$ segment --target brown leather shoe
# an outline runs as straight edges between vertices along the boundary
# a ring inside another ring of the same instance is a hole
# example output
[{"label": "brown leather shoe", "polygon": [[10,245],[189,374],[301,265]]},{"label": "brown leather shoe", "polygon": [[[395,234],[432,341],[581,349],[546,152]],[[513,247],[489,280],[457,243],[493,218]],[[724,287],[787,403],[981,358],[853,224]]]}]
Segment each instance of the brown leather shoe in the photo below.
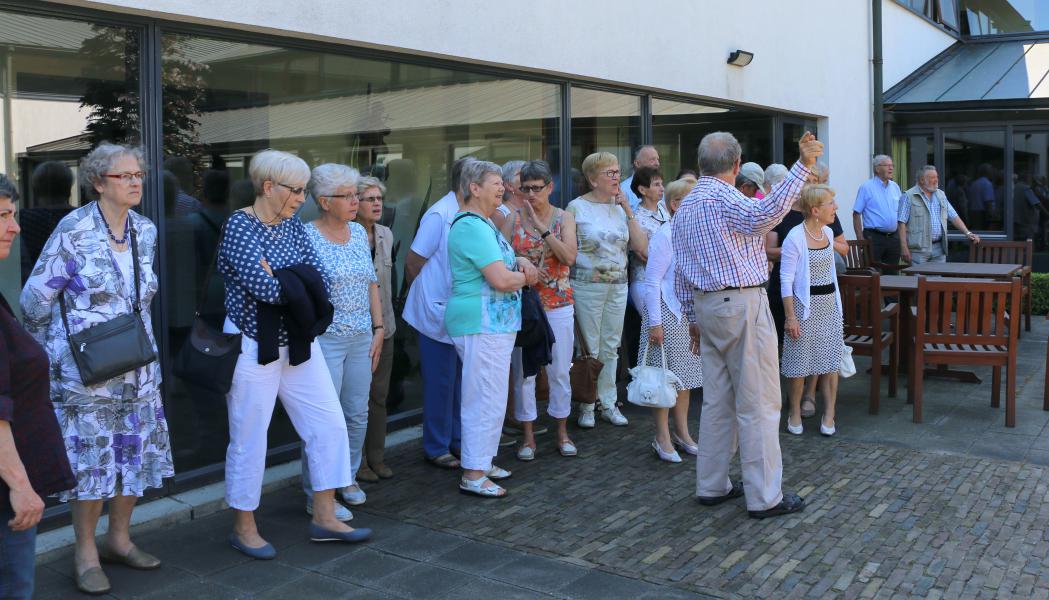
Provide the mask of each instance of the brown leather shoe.
[{"label": "brown leather shoe", "polygon": [[372,483],[379,481],[379,477],[369,466],[362,464],[359,468],[356,476],[356,480]]},{"label": "brown leather shoe", "polygon": [[372,468],[373,472],[381,478],[386,479],[392,478],[394,474],[392,470],[388,466],[384,464],[380,464]]},{"label": "brown leather shoe", "polygon": [[162,565],[160,559],[139,549],[137,546],[133,546],[131,550],[125,555],[120,555],[103,545],[98,550],[101,561],[111,563],[122,564],[131,568],[141,570],[151,570],[159,568]]},{"label": "brown leather shoe", "polygon": [[102,595],[111,591],[110,583],[106,575],[100,567],[92,567],[81,573],[76,575],[76,585],[78,590],[83,593],[90,595]]}]

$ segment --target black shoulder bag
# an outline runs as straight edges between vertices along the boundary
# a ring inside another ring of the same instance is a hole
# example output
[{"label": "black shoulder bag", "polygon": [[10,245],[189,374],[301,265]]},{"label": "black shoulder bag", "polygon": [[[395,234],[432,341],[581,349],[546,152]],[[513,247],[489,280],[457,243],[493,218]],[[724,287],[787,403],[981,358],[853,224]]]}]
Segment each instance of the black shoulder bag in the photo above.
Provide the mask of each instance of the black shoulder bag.
[{"label": "black shoulder bag", "polygon": [[133,312],[118,316],[106,322],[94,325],[75,334],[70,331],[63,289],[59,296],[61,314],[72,354],[84,385],[93,386],[151,363],[157,359],[153,345],[146,331],[140,312],[141,296],[139,286],[140,273],[136,237],[134,227],[129,227],[133,263],[134,291]]},{"label": "black shoulder bag", "polygon": [[205,278],[192,325],[188,338],[180,350],[174,365],[174,372],[176,376],[191,384],[209,391],[225,395],[230,390],[235,369],[241,352],[242,333],[225,333],[209,324],[201,315],[224,238],[225,225],[223,225],[216,250]]}]

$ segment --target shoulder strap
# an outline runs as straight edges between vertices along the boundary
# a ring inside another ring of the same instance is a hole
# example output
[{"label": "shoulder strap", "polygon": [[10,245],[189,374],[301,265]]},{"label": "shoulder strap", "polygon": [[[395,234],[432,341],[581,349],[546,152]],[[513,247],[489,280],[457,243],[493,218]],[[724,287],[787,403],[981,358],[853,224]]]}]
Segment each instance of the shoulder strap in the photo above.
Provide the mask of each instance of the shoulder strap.
[{"label": "shoulder strap", "polygon": [[483,218],[481,216],[471,212],[465,212],[455,217],[452,223],[449,227],[449,230],[453,226],[458,222],[464,218],[470,217],[474,217],[479,219]]},{"label": "shoulder strap", "polygon": [[223,241],[227,220],[222,225],[219,233],[218,242],[206,275],[202,281],[202,285],[195,311],[195,316],[199,317],[203,308],[214,272],[216,268],[218,255],[220,254],[221,248]]}]

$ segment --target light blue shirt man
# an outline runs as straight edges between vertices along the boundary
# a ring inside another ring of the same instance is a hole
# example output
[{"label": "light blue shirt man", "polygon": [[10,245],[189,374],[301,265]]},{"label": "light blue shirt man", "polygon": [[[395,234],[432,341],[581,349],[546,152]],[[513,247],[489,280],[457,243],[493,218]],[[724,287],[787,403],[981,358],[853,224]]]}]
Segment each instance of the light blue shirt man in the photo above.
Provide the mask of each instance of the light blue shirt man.
[{"label": "light blue shirt man", "polygon": [[[642,167],[648,167],[659,168],[660,164],[659,154],[653,146],[650,145],[641,146],[634,152],[633,163],[633,167],[634,171]],[[642,200],[632,191],[631,186],[633,179],[633,175],[621,181],[620,188],[623,195],[629,200],[631,208],[635,210]]]},{"label": "light blue shirt man", "polygon": [[899,200],[902,193],[899,186],[892,180],[884,181],[879,176],[875,176],[860,185],[853,209],[854,213],[859,214],[862,219],[862,225],[864,229],[874,229],[884,233],[892,233],[897,231]]}]

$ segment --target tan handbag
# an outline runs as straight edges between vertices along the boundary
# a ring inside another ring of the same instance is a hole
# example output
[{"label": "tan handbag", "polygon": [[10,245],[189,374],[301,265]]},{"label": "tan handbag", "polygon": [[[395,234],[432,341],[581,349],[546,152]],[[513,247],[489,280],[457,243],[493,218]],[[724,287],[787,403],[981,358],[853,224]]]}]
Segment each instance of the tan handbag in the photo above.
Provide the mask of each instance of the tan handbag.
[{"label": "tan handbag", "polygon": [[604,364],[598,360],[591,352],[576,320],[574,324],[575,330],[575,336],[578,341],[579,354],[574,358],[570,373],[570,380],[572,391],[572,401],[587,404],[592,404],[596,402],[598,397],[597,386],[597,380]]}]

